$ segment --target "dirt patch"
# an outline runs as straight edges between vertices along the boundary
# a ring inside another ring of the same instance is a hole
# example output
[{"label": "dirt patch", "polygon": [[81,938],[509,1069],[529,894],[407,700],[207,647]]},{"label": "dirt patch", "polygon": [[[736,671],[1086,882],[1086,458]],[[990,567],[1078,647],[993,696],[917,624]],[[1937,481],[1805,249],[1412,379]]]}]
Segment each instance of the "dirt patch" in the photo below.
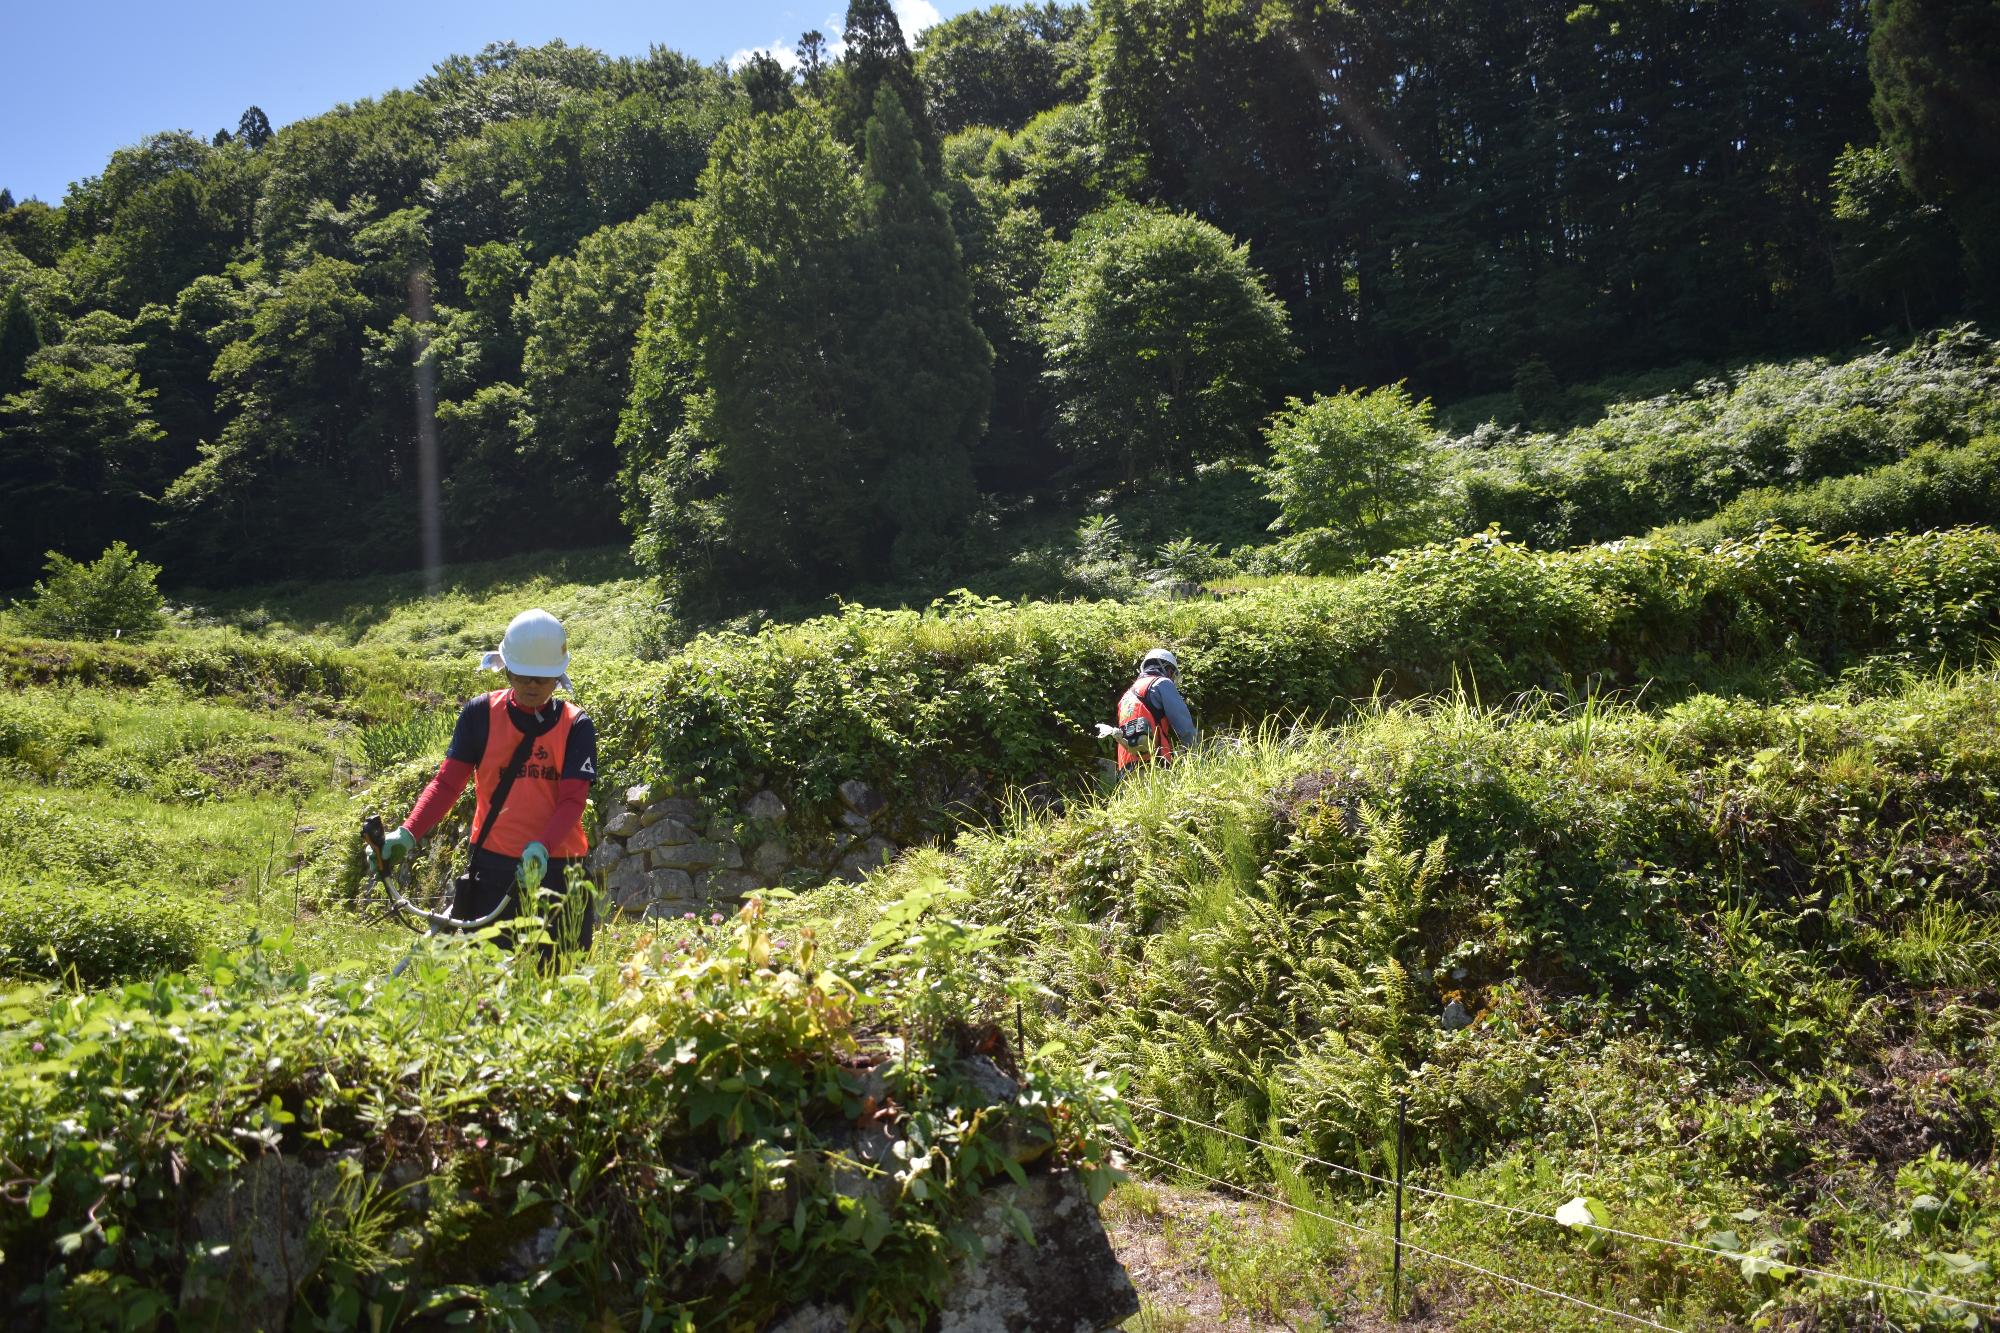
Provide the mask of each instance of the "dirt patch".
[{"label": "dirt patch", "polygon": [[313,780],[300,768],[300,755],[277,747],[252,748],[216,748],[195,758],[191,764],[193,770],[225,792],[252,790],[277,793],[299,793],[310,790]]},{"label": "dirt patch", "polygon": [[1279,1312],[1249,1310],[1226,1295],[1216,1273],[1216,1261],[1242,1255],[1259,1246],[1282,1243],[1289,1230],[1289,1216],[1279,1207],[1211,1191],[1150,1182],[1115,1194],[1101,1212],[1113,1248],[1145,1305],[1141,1314],[1123,1325],[1127,1333],[1280,1333],[1335,1327],[1364,1333],[1455,1328],[1463,1293],[1434,1283],[1426,1292],[1412,1293],[1403,1319],[1391,1321],[1377,1289],[1382,1279],[1356,1254],[1343,1263],[1319,1264],[1291,1285],[1300,1297]]},{"label": "dirt patch", "polygon": [[1359,832],[1359,807],[1365,786],[1346,770],[1322,769],[1300,775],[1269,795],[1269,803],[1276,821],[1283,827],[1295,827],[1306,813],[1315,806],[1330,805],[1339,810],[1344,825],[1350,833]]},{"label": "dirt patch", "polygon": [[1884,1047],[1853,1088],[1850,1102],[1857,1112],[1852,1117],[1826,1116],[1820,1120],[1814,1138],[1837,1161],[1868,1163],[1882,1176],[1892,1175],[1896,1168],[1939,1146],[1958,1156],[1979,1155],[1990,1146],[1976,1114],[1970,1111],[1958,1082],[1966,1073],[1942,1053],[1914,1040]]}]

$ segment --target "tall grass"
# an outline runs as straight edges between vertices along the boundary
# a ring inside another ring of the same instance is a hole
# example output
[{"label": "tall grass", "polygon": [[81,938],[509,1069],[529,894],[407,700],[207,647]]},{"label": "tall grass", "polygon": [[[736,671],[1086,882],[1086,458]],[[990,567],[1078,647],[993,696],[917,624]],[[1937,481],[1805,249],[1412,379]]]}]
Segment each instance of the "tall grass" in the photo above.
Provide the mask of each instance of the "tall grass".
[{"label": "tall grass", "polygon": [[[1124,1075],[1131,1098],[1332,1160],[1385,1173],[1397,1097],[1408,1096],[1412,1154],[1431,1183],[1548,1213],[1577,1193],[1602,1199],[1620,1226],[1692,1242],[1733,1225],[1743,1247],[1800,1258],[1809,1226],[1819,1265],[1977,1296],[1999,1255],[2000,1181],[1990,1163],[2000,1108],[1984,1091],[2000,1073],[2000,1024],[1973,999],[2000,986],[1990,825],[2000,808],[2000,673],[1987,666],[1957,675],[1910,674],[1880,697],[1841,691],[1779,704],[1699,695],[1665,707],[1545,694],[1482,704],[1466,691],[1414,702],[1377,701],[1341,727],[1290,732],[1268,727],[1122,785],[1104,803],[1055,815],[1027,810],[921,865],[966,891],[980,918],[998,924],[1015,972],[1046,997],[1030,1028],[1092,1051]],[[1767,1299],[1838,1322],[1864,1308],[1858,1292],[1748,1279],[1696,1256],[1580,1248],[1557,1233],[1498,1229],[1475,1207],[1423,1205],[1422,1241],[1536,1281],[1639,1301],[1680,1327],[1744,1320]],[[1338,1215],[1379,1221],[1381,1204],[1368,1188],[1167,1119],[1148,1123],[1147,1145],[1210,1174],[1290,1190],[1293,1171]],[[1972,1173],[1972,1200],[1948,1235],[1908,1227],[1909,1195],[1881,1189],[1883,1176],[1933,1148]],[[908,871],[890,871],[839,909],[902,893]],[[1942,1313],[1899,1296],[1893,1317],[1918,1325]]]}]

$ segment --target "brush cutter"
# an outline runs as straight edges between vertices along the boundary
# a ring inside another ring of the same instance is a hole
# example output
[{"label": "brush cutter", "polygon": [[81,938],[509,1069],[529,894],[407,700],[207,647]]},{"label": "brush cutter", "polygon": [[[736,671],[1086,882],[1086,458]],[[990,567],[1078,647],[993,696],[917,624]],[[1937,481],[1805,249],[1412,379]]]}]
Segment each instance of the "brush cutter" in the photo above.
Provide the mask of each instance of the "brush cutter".
[{"label": "brush cutter", "polygon": [[[362,836],[374,853],[370,861],[389,916],[407,929],[430,935],[475,932],[509,915],[514,903],[514,894],[510,892],[488,913],[476,919],[459,919],[452,914],[460,879],[454,879],[442,912],[431,911],[411,900],[399,883],[396,875],[385,868],[382,856],[385,829],[379,814],[370,814],[362,822]],[[540,886],[532,883],[526,887],[531,894]]]}]

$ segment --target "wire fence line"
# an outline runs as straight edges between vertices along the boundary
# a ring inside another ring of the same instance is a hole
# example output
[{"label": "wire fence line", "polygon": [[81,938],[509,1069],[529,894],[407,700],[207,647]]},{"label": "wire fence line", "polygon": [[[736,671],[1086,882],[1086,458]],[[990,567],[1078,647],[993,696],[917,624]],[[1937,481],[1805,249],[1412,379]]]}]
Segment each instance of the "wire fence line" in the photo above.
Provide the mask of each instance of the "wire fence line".
[{"label": "wire fence line", "polygon": [[1206,1174],[1186,1165],[1148,1152],[1128,1143],[1118,1142],[1120,1150],[1196,1177],[1209,1183],[1221,1186],[1292,1211],[1320,1219],[1370,1239],[1382,1240],[1387,1239],[1375,1230],[1298,1205],[1274,1195],[1270,1195]]},{"label": "wire fence line", "polygon": [[[1437,1199],[1453,1201],[1521,1217],[1550,1222],[1566,1228],[1577,1228],[1735,1262],[1754,1260],[1831,1281],[1842,1282],[1928,1301],[1938,1301],[1970,1309],[2000,1314],[2000,1305],[1937,1291],[1931,1291],[1856,1276],[1771,1257],[1640,1233],[1589,1221],[1566,1222],[1549,1213],[1404,1182],[1400,1185],[1404,1191]],[[1125,1100],[1136,1108],[1257,1147],[1390,1188],[1397,1188],[1396,1180],[1277,1144],[1246,1136],[1221,1126],[1184,1115],[1127,1096]],[[1464,1263],[1447,1256],[1437,1256],[1449,1262]],[[1417,1249],[1404,1241],[1405,1249]]]},{"label": "wire fence line", "polygon": [[1672,1327],[1644,1316],[1596,1304],[1583,1298],[1532,1283],[1408,1241],[1395,1241],[1377,1231],[1199,1171],[1185,1165],[1119,1141],[1119,1149],[1204,1181],[1295,1213],[1331,1223],[1367,1238],[1395,1245],[1406,1251],[1441,1261],[1536,1294],[1557,1299],[1606,1316],[1641,1326],[1677,1333]]},{"label": "wire fence line", "polygon": [[1429,1257],[1544,1296],[1552,1297],[1619,1320],[1672,1333],[1678,1333],[1671,1326],[1645,1316],[1598,1304],[1555,1289],[1542,1287],[1520,1278],[1483,1267],[1466,1260],[1404,1240],[1400,1246],[1410,1252]]}]

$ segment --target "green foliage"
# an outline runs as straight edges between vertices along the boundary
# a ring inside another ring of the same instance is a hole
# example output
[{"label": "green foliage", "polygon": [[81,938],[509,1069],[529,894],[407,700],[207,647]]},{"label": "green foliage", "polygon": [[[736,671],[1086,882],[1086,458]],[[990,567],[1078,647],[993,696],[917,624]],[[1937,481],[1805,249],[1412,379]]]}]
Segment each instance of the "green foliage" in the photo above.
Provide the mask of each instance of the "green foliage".
[{"label": "green foliage", "polygon": [[927,105],[940,134],[950,135],[976,125],[1014,131],[1038,114],[1058,105],[1082,100],[1088,91],[1089,22],[1083,5],[995,5],[959,14],[926,28],[917,41],[916,68]]},{"label": "green foliage", "polygon": [[619,418],[630,392],[630,365],[647,294],[670,245],[672,210],[662,205],[632,220],[586,236],[573,255],[556,258],[537,271],[519,305],[519,322],[526,338],[521,360],[523,389],[534,408],[533,427],[522,462],[547,477],[567,523],[604,525],[605,486],[617,471],[615,440]]},{"label": "green foliage", "polygon": [[[2000,1230],[2000,1193],[1985,1148],[2000,1111],[1988,1094],[2000,1030],[1959,998],[2000,978],[1985,830],[2000,786],[1999,679],[1989,665],[1956,677],[1907,678],[1879,697],[1845,687],[1775,705],[1698,694],[1664,710],[1582,697],[1531,696],[1486,708],[1464,694],[1372,708],[1339,728],[1263,731],[1120,785],[1111,798],[962,837],[951,855],[911,859],[821,924],[831,934],[863,929],[883,901],[923,884],[966,903],[967,927],[996,929],[997,968],[1040,997],[1029,1027],[1099,1051],[1126,1077],[1146,1149],[1376,1229],[1387,1222],[1386,1192],[1146,1111],[1157,1106],[1294,1150],[1387,1175],[1397,1096],[1408,1095],[1412,1170],[1430,1187],[1548,1213],[1586,1193],[1592,1217],[1618,1227],[1751,1253],[1740,1273],[1695,1254],[1634,1266],[1616,1242],[1492,1228],[1492,1213],[1440,1200],[1418,1205],[1422,1242],[1535,1281],[1563,1273],[1658,1308],[1680,1328],[1742,1321],[1769,1296],[1835,1313],[1855,1310],[1858,1292],[1787,1286],[1782,1262],[1808,1253],[1818,1267],[1979,1298]],[[1843,1185],[1839,1198],[1795,1189],[1800,1176]],[[1911,1322],[1949,1308],[1905,1298]]]},{"label": "green foliage", "polygon": [[[239,335],[218,351],[214,376],[233,415],[215,440],[202,444],[199,460],[164,491],[170,533],[209,568],[236,571],[326,566],[332,546],[344,546],[355,523],[366,524],[364,503],[379,494],[380,477],[369,475],[368,460],[351,449],[350,434],[358,418],[347,388],[362,378],[366,326],[372,307],[360,265],[346,260],[318,257],[254,300]],[[328,400],[350,404],[347,412],[327,412]],[[375,560],[384,564],[397,553],[393,545]],[[407,526],[400,541],[407,546],[414,534]]]},{"label": "green foliage", "polygon": [[[232,590],[189,594],[200,622],[217,623],[260,640],[260,646],[346,660],[328,652],[333,645],[368,650],[371,658],[407,661],[419,673],[436,674],[426,663],[452,666],[450,692],[471,688],[477,655],[494,647],[507,622],[524,606],[543,606],[564,622],[582,676],[610,658],[655,656],[674,625],[656,612],[657,593],[619,548],[601,548],[454,565],[441,572],[436,589],[423,574],[256,585]],[[392,673],[389,660],[373,660],[370,671]]]},{"label": "green foliage", "polygon": [[190,966],[212,938],[208,913],[194,901],[162,896],[156,889],[108,888],[59,879],[51,882],[8,885],[0,882],[0,978],[41,977],[80,986],[92,987]]},{"label": "green foliage", "polygon": [[[1590,403],[1570,386],[1618,371],[1847,341],[1879,325],[1965,317],[1941,218],[1977,242],[1981,158],[1949,132],[1987,117],[1978,14],[1937,0],[1884,3],[1873,26],[1853,0],[1761,20],[1739,5],[1681,24],[1665,11],[1447,3],[1418,13],[1379,0],[1279,15],[1253,0],[1108,0],[1102,11],[1055,4],[989,6],[931,26],[913,55],[889,0],[855,0],[837,62],[820,33],[801,38],[801,78],[761,60],[735,74],[663,48],[625,59],[556,42],[448,57],[412,87],[359,98],[275,130],[255,107],[213,142],[175,130],[118,150],[54,210],[32,200],[0,211],[0,498],[12,502],[0,567],[123,538],[203,585],[322,569],[397,570],[418,563],[419,416],[435,411],[445,447],[447,554],[457,560],[604,540],[603,494],[623,471],[623,518],[683,605],[851,595],[884,579],[930,592],[965,582],[977,485],[1002,509],[1074,482],[1179,475],[1193,458],[1250,458],[1254,423],[1289,391],[1408,382],[1414,397],[1496,393],[1537,428],[1574,420]],[[723,263],[725,295],[645,310],[652,273],[708,169],[746,181],[726,210],[778,272]],[[866,159],[871,120],[895,143],[874,169],[895,216],[854,197],[820,217],[812,195],[858,196],[854,181],[812,185],[741,147],[749,120],[816,115],[829,140]],[[804,457],[795,486],[768,440],[740,475],[726,464],[762,417]],[[541,521],[513,522],[523,470],[540,477]],[[1885,133],[1874,146],[1866,119],[1871,49]],[[1707,513],[1651,512],[1616,536]],[[712,387],[735,376],[748,403],[726,403]],[[732,490],[773,490],[775,504],[731,501]]]},{"label": "green foliage", "polygon": [[1200,542],[1190,537],[1182,537],[1161,545],[1156,551],[1153,566],[1148,572],[1154,583],[1190,586],[1200,586],[1224,573],[1229,567],[1217,544]]},{"label": "green foliage", "polygon": [[[1200,216],[1247,245],[1286,302],[1312,385],[1392,383],[1407,375],[1436,396],[1507,389],[1515,368],[1539,354],[1568,381],[1786,339],[1853,336],[1858,331],[1833,282],[1824,181],[1843,145],[1870,141],[1862,35],[1869,25],[1858,0],[1782,17],[1748,7],[1705,11],[1699,23],[1666,8],[1544,3],[1498,7],[1456,0],[1415,10],[1375,3],[1288,8],[1280,21],[1261,0],[1109,0],[1095,6],[1094,99],[1104,110],[1106,141],[1144,165],[1144,197]],[[1813,106],[1811,116],[1777,122],[1765,113],[1779,87]],[[1731,169],[1715,170],[1722,135],[1731,145]],[[1965,67],[1964,87],[1987,88],[1991,79]],[[1653,229],[1672,216],[1671,240]]]},{"label": "green foliage", "polygon": [[[860,219],[862,189],[850,157],[819,118],[800,110],[732,126],[719,141],[685,229],[669,256],[634,369],[635,400],[620,430],[628,474],[640,493],[633,509],[645,515],[642,542],[676,591],[712,596],[719,584],[751,572],[760,583],[789,578],[817,585],[830,572],[860,569],[872,512],[866,490],[882,462],[856,424],[823,408],[839,401],[852,369],[828,353],[842,346],[851,288],[846,258]],[[662,377],[680,381],[679,392],[655,392],[650,385]]]},{"label": "green foliage", "polygon": [[862,172],[866,226],[857,258],[858,295],[865,304],[855,321],[865,392],[862,416],[885,462],[887,519],[895,534],[891,560],[900,571],[935,563],[943,556],[976,503],[971,459],[984,430],[992,395],[991,348],[972,320],[970,288],[943,201],[933,194],[910,119],[891,88],[879,88],[866,130]]},{"label": "green foliage", "polygon": [[1976,0],[1872,0],[1867,63],[1874,87],[1873,110],[1885,147],[1920,197],[1945,209],[1963,242],[1971,277],[1987,303],[2000,293],[2000,250],[1993,239],[2000,216],[2000,149],[2000,55],[2000,18]]},{"label": "green foliage", "polygon": [[1746,491],[1707,520],[1670,530],[1679,538],[1698,542],[1745,536],[1761,527],[1774,526],[1831,537],[1849,534],[1868,536],[1961,524],[1992,524],[2000,520],[2000,438],[1988,435],[1959,448],[1924,444],[1901,460],[1850,476],[1829,478],[1803,488],[1769,487]]},{"label": "green foliage", "polygon": [[470,669],[446,670],[393,655],[344,653],[321,644],[261,644],[235,634],[221,633],[185,638],[173,635],[148,643],[53,641],[0,637],[0,678],[10,689],[34,684],[132,688],[159,684],[202,697],[254,699],[280,697],[306,708],[325,705],[336,711],[361,704],[375,694],[456,689],[474,677]]},{"label": "green foliage", "polygon": [[1091,726],[1106,718],[1140,651],[1169,643],[1184,662],[1183,686],[1205,727],[1336,714],[1378,693],[1408,697],[1472,680],[1492,697],[1595,679],[1605,688],[1642,687],[1669,698],[1702,684],[1769,694],[1807,685],[1873,656],[1922,665],[1973,660],[2000,615],[2000,539],[1977,529],[1837,545],[1773,531],[1707,550],[1660,540],[1546,556],[1489,535],[1404,552],[1349,580],[1279,585],[1212,602],[1007,606],[960,595],[918,612],[845,607],[841,614],[750,635],[706,634],[656,667],[637,670],[596,693],[590,704],[607,752],[641,756],[652,777],[729,803],[768,783],[806,824],[837,818],[837,783],[856,776],[875,783],[902,817],[921,826],[972,773],[990,789],[1083,777],[1097,758]]},{"label": "green foliage", "polygon": [[1402,384],[1375,390],[1316,396],[1309,404],[1293,397],[1273,419],[1266,436],[1273,456],[1268,473],[1271,499],[1281,512],[1273,527],[1290,532],[1297,555],[1289,556],[1304,573],[1330,573],[1403,544],[1426,524],[1426,505],[1435,485],[1431,403],[1413,401]]},{"label": "green foliage", "polygon": [[638,550],[680,598],[705,606],[780,587],[796,596],[840,587],[886,566],[901,572],[938,561],[975,501],[969,460],[990,403],[990,351],[971,318],[969,290],[945,210],[931,192],[911,125],[892,92],[878,98],[860,171],[817,112],[798,111],[746,121],[724,136],[667,262],[634,365],[634,395],[620,430],[630,513],[639,528]]},{"label": "green foliage", "polygon": [[428,760],[442,754],[451,737],[457,715],[448,709],[427,712],[414,712],[405,718],[378,723],[363,730],[360,737],[362,756],[371,771],[379,771],[396,764],[417,760]]},{"label": "green foliage", "polygon": [[98,694],[64,687],[21,691],[5,704],[0,756],[15,759],[11,773],[42,783],[75,788],[99,787],[141,793],[160,803],[187,805],[240,796],[299,799],[326,785],[333,769],[331,747],[307,725],[224,700],[187,701],[170,688],[135,694]]},{"label": "green foliage", "polygon": [[1039,329],[1063,438],[1076,465],[1116,473],[1127,483],[1169,475],[1188,463],[1247,452],[1270,387],[1289,354],[1284,311],[1249,262],[1247,249],[1195,217],[1126,205],[1095,214],[1057,251],[1041,284]]},{"label": "green foliage", "polygon": [[28,357],[22,390],[0,400],[0,501],[9,516],[0,540],[0,564],[23,571],[47,548],[91,549],[139,526],[133,519],[152,480],[152,451],[163,436],[150,411],[155,392],[142,386],[135,368],[135,347],[123,339],[130,327],[108,315],[75,325],[65,339]]},{"label": "green foliage", "polygon": [[1085,597],[1117,599],[1131,596],[1138,588],[1138,571],[1135,566],[1136,556],[1127,545],[1120,519],[1116,515],[1098,514],[1087,516],[1075,531],[1074,554],[1065,566],[1065,576],[1069,586]]},{"label": "green foliage", "polygon": [[1914,335],[1919,311],[1927,317],[1939,309],[1942,296],[1957,274],[1954,246],[1939,209],[1920,200],[1906,186],[1888,149],[1849,147],[1836,162],[1831,179],[1834,190],[1833,210],[1841,252],[1837,273],[1843,286],[1871,304],[1899,315],[1907,330]]},{"label": "green foliage", "polygon": [[11,394],[22,386],[24,372],[30,359],[43,345],[39,327],[21,289],[15,287],[8,292],[4,308],[0,310],[0,395]]},{"label": "green foliage", "polygon": [[1445,444],[1446,499],[1463,531],[1495,524],[1540,546],[1615,540],[1667,523],[1705,518],[1753,487],[1798,486],[1891,464],[1927,444],[1960,446],[2000,424],[2000,365],[1993,342],[1967,326],[1922,336],[1901,349],[1881,348],[1839,363],[1819,358],[1754,366],[1683,392],[1612,405],[1600,420],[1559,435],[1521,435],[1484,428]]},{"label": "green foliage", "polygon": [[918,81],[915,63],[890,0],[849,0],[845,14],[839,73],[828,99],[833,128],[840,141],[860,153],[864,150],[868,122],[876,117],[879,91],[888,88],[912,123],[926,160],[934,163],[937,140]]},{"label": "green foliage", "polygon": [[49,637],[100,640],[125,636],[142,637],[161,628],[164,599],[155,584],[161,567],[143,561],[119,540],[88,565],[49,551],[42,580],[35,583],[31,602],[16,604],[16,615],[29,630]]},{"label": "green foliage", "polygon": [[[290,1256],[277,1310],[306,1321],[351,1324],[372,1308],[386,1325],[425,1316],[526,1326],[565,1311],[680,1328],[754,1326],[811,1300],[840,1300],[871,1327],[920,1328],[959,1245],[954,1222],[978,1192],[1021,1175],[1018,1144],[1105,1178],[1108,1089],[1089,1077],[1031,1064],[1011,1098],[977,1090],[949,1041],[910,1047],[877,1086],[895,1097],[894,1139],[906,1149],[875,1164],[855,1148],[854,1122],[873,1113],[862,1079],[886,1061],[867,1024],[900,1025],[906,1005],[865,961],[834,962],[805,934],[788,943],[773,936],[751,908],[728,929],[654,941],[550,985],[476,946],[420,953],[404,981],[353,973],[311,976],[279,939],[138,985],[53,1003],[32,989],[8,995],[0,1016],[0,1158],[29,1188],[0,1212],[0,1245],[11,1259],[0,1280],[0,1299],[10,1311],[77,1311],[108,1286],[124,1310],[177,1306],[186,1318],[261,1318],[245,1255],[156,1242],[188,1221],[194,1202],[278,1168],[314,1172],[307,1237]],[[552,1256],[524,1275],[501,1256],[537,1233],[553,1237]],[[956,973],[963,951],[936,934],[916,951]],[[111,1171],[130,1183],[107,1198],[100,1179]]]}]

